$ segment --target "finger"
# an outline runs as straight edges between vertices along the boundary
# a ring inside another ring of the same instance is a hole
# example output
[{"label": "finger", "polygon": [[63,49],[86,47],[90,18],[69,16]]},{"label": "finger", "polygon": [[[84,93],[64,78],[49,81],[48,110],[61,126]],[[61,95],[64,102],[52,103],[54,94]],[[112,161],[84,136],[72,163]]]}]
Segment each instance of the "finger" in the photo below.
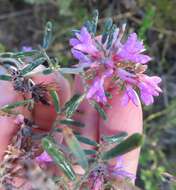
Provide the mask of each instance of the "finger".
[{"label": "finger", "polygon": [[[0,161],[11,139],[15,133],[17,131],[18,127],[15,123],[15,117],[0,116],[1,131],[0,134]],[[22,95],[21,95],[14,91],[12,84],[9,82],[4,81],[0,81],[0,90],[1,94],[0,103],[0,107],[4,106],[5,105],[19,101],[20,101],[23,99]],[[30,114],[29,113],[26,109],[22,107],[19,107],[15,110],[18,111],[27,117],[29,117]]]},{"label": "finger", "polygon": [[[101,118],[100,121],[100,136],[105,135],[113,135],[123,131],[127,132],[129,136],[130,135],[137,132],[142,134],[142,111],[141,106],[136,106],[131,102],[129,102],[127,106],[123,106],[121,102],[122,94],[117,94],[117,90],[113,90],[112,93],[113,98],[109,101],[109,102],[112,107],[111,109],[106,108],[108,109],[105,110],[107,114],[108,118],[108,122],[104,122]],[[127,171],[133,174],[136,174],[137,165],[138,165],[139,152],[139,148],[130,152],[123,156],[124,160],[123,161],[124,166],[126,170]]]},{"label": "finger", "polygon": [[[76,120],[77,120],[85,124],[85,127],[79,130],[79,131],[81,134],[82,135],[96,141],[98,140],[98,115],[96,110],[89,104],[87,100],[84,100],[81,104],[78,109],[79,111],[79,113],[78,113],[74,116]],[[83,93],[83,88],[82,79],[78,76],[76,76],[75,81],[74,88],[74,92],[77,93]],[[83,147],[86,148],[91,148],[93,147],[87,146],[83,144]]]},{"label": "finger", "polygon": [[[66,101],[68,101],[71,95],[71,93],[70,86],[68,82],[63,76],[58,73],[52,73],[54,74],[46,75],[48,76],[44,75],[41,74],[34,77],[33,76],[33,80],[37,83],[40,83],[52,85],[54,83],[55,83],[60,101],[61,106],[63,106],[64,105]],[[53,103],[51,106],[48,106],[44,105],[41,103],[36,103],[35,106],[33,113],[33,116],[36,124],[40,126],[39,127],[45,130],[47,130],[49,129],[56,118],[56,114]]]}]

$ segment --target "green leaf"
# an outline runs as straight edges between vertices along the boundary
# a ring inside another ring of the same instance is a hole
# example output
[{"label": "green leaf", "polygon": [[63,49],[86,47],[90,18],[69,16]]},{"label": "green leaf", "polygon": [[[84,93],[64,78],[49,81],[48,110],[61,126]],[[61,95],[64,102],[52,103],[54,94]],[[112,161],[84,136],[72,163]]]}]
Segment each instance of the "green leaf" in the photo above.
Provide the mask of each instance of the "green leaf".
[{"label": "green leaf", "polygon": [[113,148],[106,152],[102,153],[101,159],[102,158],[104,160],[108,160],[124,154],[138,147],[142,144],[143,140],[143,136],[141,134],[137,133],[135,133],[119,144],[117,145]]},{"label": "green leaf", "polygon": [[81,127],[82,128],[86,126],[82,123],[78,121],[71,119],[64,119],[66,120],[61,120],[59,121],[60,123],[61,124],[70,126],[71,125],[78,127]]},{"label": "green leaf", "polygon": [[62,129],[64,130],[63,131],[64,139],[70,150],[73,154],[75,157],[77,161],[84,169],[88,168],[88,160],[87,160],[85,152],[83,151],[80,144],[70,128],[66,127]]},{"label": "green leaf", "polygon": [[21,75],[24,75],[30,72],[40,65],[45,62],[46,59],[42,57],[40,58],[39,58],[35,60],[24,68],[24,69],[21,70]]},{"label": "green leaf", "polygon": [[76,178],[75,172],[74,171],[71,165],[71,164],[66,158],[61,150],[59,150],[59,148],[47,137],[46,137],[42,139],[42,145],[44,149],[49,154],[53,160],[65,174],[70,180],[74,181]]},{"label": "green leaf", "polygon": [[12,79],[11,76],[7,75],[0,75],[0,80],[9,81],[13,80]]},{"label": "green leaf", "polygon": [[53,29],[52,22],[49,21],[49,23],[48,21],[45,27],[45,29],[43,41],[43,46],[41,46],[45,49],[48,49],[51,43],[52,39],[52,35]]},{"label": "green leaf", "polygon": [[107,18],[104,25],[102,36],[102,43],[104,44],[106,41],[109,34],[109,32],[112,26],[113,22],[111,18]]},{"label": "green leaf", "polygon": [[60,111],[60,103],[58,94],[55,90],[51,90],[50,93],[52,97],[55,109],[57,113],[60,113],[61,109]]},{"label": "green leaf", "polygon": [[112,136],[104,136],[102,137],[103,141],[110,143],[119,143],[124,140],[125,136],[126,138],[128,134],[125,132],[121,132],[117,134]]},{"label": "green leaf", "polygon": [[92,101],[93,106],[104,120],[107,120],[108,119],[106,114],[104,110],[99,104],[94,101],[93,103]]},{"label": "green leaf", "polygon": [[114,33],[117,27],[115,26],[117,25],[113,25],[109,33],[108,37],[107,46],[106,46],[108,50],[110,47],[111,47],[114,35]]},{"label": "green leaf", "polygon": [[83,72],[83,68],[60,68],[59,71],[63,74],[78,74]]},{"label": "green leaf", "polygon": [[81,135],[75,135],[78,140],[83,143],[94,146],[98,146],[99,144],[97,142],[90,139]]},{"label": "green leaf", "polygon": [[6,105],[2,107],[1,108],[2,111],[7,111],[15,108],[21,106],[25,106],[31,103],[33,103],[33,99],[29,99],[25,100],[13,103]]},{"label": "green leaf", "polygon": [[98,21],[99,14],[98,10],[94,10],[93,13],[92,25],[91,29],[92,27],[92,33],[95,34],[96,34]]},{"label": "green leaf", "polygon": [[[84,25],[87,29],[90,34],[92,31],[92,24],[89,20],[85,22]],[[79,31],[78,30],[78,32],[79,32]]]},{"label": "green leaf", "polygon": [[97,153],[97,151],[92,149],[84,149],[85,154],[88,155],[96,155]]},{"label": "green leaf", "polygon": [[54,71],[51,69],[46,69],[41,72],[45,75],[46,75],[50,74]]},{"label": "green leaf", "polygon": [[23,52],[25,51],[14,53],[12,57],[15,58],[20,58],[31,57],[37,54],[39,54],[39,51],[35,50],[30,50],[32,51]]},{"label": "green leaf", "polygon": [[72,99],[68,101],[65,105],[64,109],[66,116],[66,117],[70,118],[74,113],[80,104],[83,100],[85,96],[85,94],[82,95],[76,94],[71,98]]}]

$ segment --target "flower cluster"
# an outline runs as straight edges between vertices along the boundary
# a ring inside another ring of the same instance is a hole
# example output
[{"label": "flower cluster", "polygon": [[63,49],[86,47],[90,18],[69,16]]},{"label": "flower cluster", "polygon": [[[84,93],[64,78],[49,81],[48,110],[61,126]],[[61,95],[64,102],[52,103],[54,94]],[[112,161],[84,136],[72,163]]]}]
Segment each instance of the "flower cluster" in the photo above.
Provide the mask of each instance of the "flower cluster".
[{"label": "flower cluster", "polygon": [[107,38],[103,35],[95,36],[91,34],[85,26],[83,26],[80,31],[75,33],[75,37],[69,40],[72,47],[71,51],[73,55],[80,63],[75,66],[79,67],[84,68],[87,73],[92,75],[87,82],[88,86],[87,93],[87,98],[95,100],[104,104],[107,102],[106,91],[108,92],[108,86],[104,84],[111,82],[116,85],[117,89],[123,89],[124,93],[122,100],[122,102],[125,106],[131,100],[135,105],[139,105],[139,99],[136,90],[140,90],[140,96],[145,105],[151,105],[154,101],[153,96],[158,96],[160,92],[162,92],[161,88],[158,85],[161,81],[160,77],[154,76],[151,77],[143,73],[147,70],[147,63],[152,59],[148,55],[142,54],[145,50],[143,43],[138,39],[136,33],[131,33],[125,42],[122,42],[124,37],[123,38],[124,29],[115,28],[114,33]]},{"label": "flower cluster", "polygon": [[105,165],[101,165],[99,166],[90,173],[89,180],[89,185],[91,190],[98,190],[102,189],[103,185],[107,181],[111,179],[117,178],[119,179],[123,179],[134,180],[136,178],[133,174],[126,171],[123,163],[123,159],[122,156],[116,158],[116,165],[112,166]]}]

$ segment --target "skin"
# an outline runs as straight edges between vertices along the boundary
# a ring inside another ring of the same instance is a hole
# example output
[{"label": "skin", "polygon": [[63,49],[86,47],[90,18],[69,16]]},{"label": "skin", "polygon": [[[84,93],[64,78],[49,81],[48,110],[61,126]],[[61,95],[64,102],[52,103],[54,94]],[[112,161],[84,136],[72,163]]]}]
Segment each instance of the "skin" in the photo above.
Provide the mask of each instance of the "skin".
[{"label": "skin", "polygon": [[[112,105],[112,109],[105,109],[108,117],[108,122],[104,122],[94,109],[90,106],[86,100],[83,102],[79,108],[84,114],[78,114],[73,117],[85,123],[86,127],[80,131],[84,135],[95,140],[99,140],[102,135],[111,135],[121,131],[126,131],[129,135],[138,132],[142,133],[142,111],[141,106],[136,107],[133,103],[129,102],[128,106],[122,106],[120,101],[122,94],[117,94],[117,90],[112,90],[113,99],[109,100],[109,104]],[[75,83],[71,89],[68,82],[63,76],[57,74],[52,74],[47,76],[39,75],[32,79],[37,83],[41,82],[46,83],[55,82],[57,85],[57,89],[60,99],[62,105],[76,92],[82,92],[82,83],[78,76],[75,80]],[[49,108],[39,103],[36,104],[33,112],[31,113],[24,108],[18,108],[21,113],[26,117],[33,119],[36,123],[43,130],[48,130],[55,119],[56,115],[53,105]],[[0,116],[1,131],[0,132],[0,160],[2,160],[5,151],[12,138],[15,134],[19,127],[15,123],[15,117],[10,117]],[[13,88],[10,82],[0,81],[0,89],[1,95],[0,102],[0,106],[3,106],[7,104],[22,100],[22,96],[18,93],[14,92]],[[130,152],[124,156],[124,165],[128,172],[135,174],[137,169],[139,154],[139,149]],[[113,159],[111,162],[114,163]]]}]

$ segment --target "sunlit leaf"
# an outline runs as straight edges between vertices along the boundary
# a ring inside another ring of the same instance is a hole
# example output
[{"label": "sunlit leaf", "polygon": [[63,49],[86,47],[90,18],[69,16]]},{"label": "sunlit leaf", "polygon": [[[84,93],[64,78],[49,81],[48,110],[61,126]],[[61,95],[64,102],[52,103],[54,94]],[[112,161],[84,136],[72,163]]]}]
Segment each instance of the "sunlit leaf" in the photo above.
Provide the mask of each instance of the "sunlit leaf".
[{"label": "sunlit leaf", "polygon": [[81,135],[76,135],[76,137],[80,142],[90,145],[94,146],[98,146],[99,144],[97,142],[86,137]]},{"label": "sunlit leaf", "polygon": [[35,60],[24,68],[24,69],[21,70],[21,75],[24,75],[30,72],[40,65],[44,63],[46,59],[42,57],[40,58],[39,58]]},{"label": "sunlit leaf", "polygon": [[58,94],[55,90],[51,90],[50,93],[51,94],[54,105],[55,109],[57,113],[60,113],[61,109],[60,111],[60,103]]},{"label": "sunlit leaf", "polygon": [[141,134],[137,133],[136,133],[132,135],[125,140],[108,151],[101,154],[103,155],[101,156],[103,160],[108,160],[124,154],[138,147],[142,144],[143,140],[143,136]]},{"label": "sunlit leaf", "polygon": [[60,122],[60,124],[71,126],[69,125],[72,125],[77,127],[81,127],[81,128],[86,126],[82,123],[78,121],[71,119],[65,119],[63,120],[58,121]]},{"label": "sunlit leaf", "polygon": [[63,130],[64,140],[65,138],[66,143],[68,146],[70,150],[75,157],[77,161],[84,169],[88,168],[88,161],[86,157],[86,155],[77,139],[70,128],[66,127]]},{"label": "sunlit leaf", "polygon": [[92,101],[92,103],[94,107],[103,119],[106,120],[108,119],[106,114],[104,110],[98,103],[94,101],[93,103]]},{"label": "sunlit leaf", "polygon": [[7,75],[0,75],[0,80],[11,81],[12,80],[11,76]]},{"label": "sunlit leaf", "polygon": [[109,143],[119,143],[124,140],[125,136],[126,138],[128,134],[125,132],[121,132],[117,134],[112,136],[102,136],[102,140]]},{"label": "sunlit leaf", "polygon": [[71,98],[72,99],[68,101],[65,105],[64,110],[67,118],[68,116],[68,118],[71,117],[78,107],[83,100],[85,96],[85,94],[82,95],[76,94]]},{"label": "sunlit leaf", "polygon": [[46,152],[50,155],[53,160],[65,174],[70,180],[74,181],[76,178],[75,172],[74,171],[72,167],[70,162],[67,160],[62,151],[58,150],[60,149],[48,138],[46,137],[42,139],[42,144],[45,151],[46,149]]},{"label": "sunlit leaf", "polygon": [[33,99],[29,99],[25,100],[13,103],[6,105],[2,107],[1,108],[2,111],[6,111],[16,108],[16,107],[25,106],[31,103],[33,103]]},{"label": "sunlit leaf", "polygon": [[85,154],[88,155],[96,155],[97,153],[97,151],[92,149],[84,149]]}]

